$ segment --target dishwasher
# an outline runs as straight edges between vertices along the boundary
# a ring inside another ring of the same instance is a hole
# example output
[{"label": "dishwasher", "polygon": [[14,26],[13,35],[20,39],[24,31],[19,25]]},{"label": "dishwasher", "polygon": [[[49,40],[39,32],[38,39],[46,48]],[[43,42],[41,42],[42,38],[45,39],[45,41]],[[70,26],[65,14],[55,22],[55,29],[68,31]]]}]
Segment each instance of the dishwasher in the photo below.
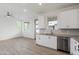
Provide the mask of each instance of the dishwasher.
[{"label": "dishwasher", "polygon": [[65,52],[70,53],[70,37],[66,37],[58,36],[57,39],[57,49],[58,51],[62,51]]}]

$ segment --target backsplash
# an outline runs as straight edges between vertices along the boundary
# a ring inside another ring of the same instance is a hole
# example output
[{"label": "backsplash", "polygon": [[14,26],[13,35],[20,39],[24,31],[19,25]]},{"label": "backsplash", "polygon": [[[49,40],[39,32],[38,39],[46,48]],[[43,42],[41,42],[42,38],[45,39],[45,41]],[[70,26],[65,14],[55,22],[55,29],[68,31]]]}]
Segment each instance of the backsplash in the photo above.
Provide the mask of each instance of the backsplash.
[{"label": "backsplash", "polygon": [[50,34],[52,31],[49,29],[41,29],[40,28],[39,33],[43,33],[46,34],[46,33]]}]

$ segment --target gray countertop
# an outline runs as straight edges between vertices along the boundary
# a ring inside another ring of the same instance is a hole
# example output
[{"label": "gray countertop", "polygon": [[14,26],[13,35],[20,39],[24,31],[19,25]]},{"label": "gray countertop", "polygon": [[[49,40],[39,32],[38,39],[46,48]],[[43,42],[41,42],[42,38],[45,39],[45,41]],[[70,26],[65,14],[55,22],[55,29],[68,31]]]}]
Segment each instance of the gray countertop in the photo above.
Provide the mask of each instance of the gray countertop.
[{"label": "gray countertop", "polygon": [[60,34],[62,33],[56,34],[58,33],[50,34],[40,33],[37,35],[45,35],[54,36],[58,36],[69,37],[79,37],[79,35],[71,34]]},{"label": "gray countertop", "polygon": [[72,33],[68,31],[69,32],[60,30],[56,30],[51,33],[37,33],[37,35],[42,35],[55,36],[60,36],[73,38],[79,42],[79,35],[78,31],[75,32],[77,33],[73,32]]}]

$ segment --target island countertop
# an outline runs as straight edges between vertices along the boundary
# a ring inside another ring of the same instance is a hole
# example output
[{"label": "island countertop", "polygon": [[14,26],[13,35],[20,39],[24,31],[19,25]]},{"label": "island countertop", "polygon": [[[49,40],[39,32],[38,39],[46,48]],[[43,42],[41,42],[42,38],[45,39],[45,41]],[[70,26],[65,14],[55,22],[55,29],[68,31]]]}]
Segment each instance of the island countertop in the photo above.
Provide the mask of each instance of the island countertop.
[{"label": "island countertop", "polygon": [[58,33],[60,34],[55,33],[51,34],[44,33],[40,33],[36,35],[45,35],[54,36],[58,36],[69,37],[79,37],[79,35],[71,34],[64,34]]}]

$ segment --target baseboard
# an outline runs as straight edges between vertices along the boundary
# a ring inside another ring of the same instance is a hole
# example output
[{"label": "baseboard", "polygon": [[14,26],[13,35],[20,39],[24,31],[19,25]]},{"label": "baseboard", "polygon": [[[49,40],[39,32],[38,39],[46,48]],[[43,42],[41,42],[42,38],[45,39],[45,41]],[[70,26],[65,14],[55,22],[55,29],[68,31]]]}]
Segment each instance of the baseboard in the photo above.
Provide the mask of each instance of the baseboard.
[{"label": "baseboard", "polygon": [[12,36],[14,37],[5,38],[1,38],[0,41],[5,40],[13,39],[20,38],[25,38],[33,40],[33,38],[26,37],[20,36]]},{"label": "baseboard", "polygon": [[12,35],[4,37],[0,37],[0,41],[3,40],[7,40],[17,38],[22,37],[30,39],[35,39],[33,38],[24,36],[19,34],[14,34],[16,35]]},{"label": "baseboard", "polygon": [[30,37],[24,35],[23,37],[31,39],[35,39],[34,38]]},{"label": "baseboard", "polygon": [[22,37],[20,35],[16,34],[15,35],[3,37],[0,37],[0,41],[3,40],[7,40],[19,37]]},{"label": "baseboard", "polygon": [[25,38],[34,40],[33,39],[33,38],[22,36]]}]

